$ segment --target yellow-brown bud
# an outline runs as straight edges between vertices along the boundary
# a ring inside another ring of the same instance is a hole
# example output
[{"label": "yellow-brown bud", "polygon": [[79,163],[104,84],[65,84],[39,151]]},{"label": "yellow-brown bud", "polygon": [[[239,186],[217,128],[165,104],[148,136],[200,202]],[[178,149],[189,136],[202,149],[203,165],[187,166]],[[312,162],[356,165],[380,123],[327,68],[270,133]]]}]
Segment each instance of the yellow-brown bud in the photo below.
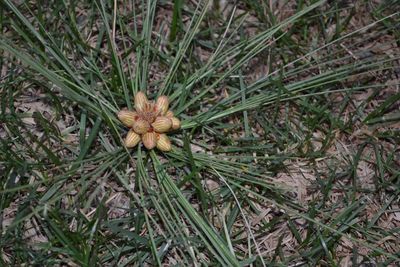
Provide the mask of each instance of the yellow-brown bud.
[{"label": "yellow-brown bud", "polygon": [[170,151],[172,148],[171,143],[169,139],[166,134],[157,134],[157,144],[156,144],[158,149],[165,152]]},{"label": "yellow-brown bud", "polygon": [[138,134],[142,134],[146,133],[150,129],[150,125],[147,121],[140,118],[133,124],[133,130]]},{"label": "yellow-brown bud", "polygon": [[142,135],[142,141],[145,147],[150,150],[151,149],[153,149],[156,145],[157,142],[156,137],[156,133],[154,132],[148,132]]},{"label": "yellow-brown bud", "polygon": [[136,121],[138,117],[137,118],[137,113],[133,111],[125,110],[119,111],[117,115],[119,119],[125,126],[130,127],[132,127],[135,122]]},{"label": "yellow-brown bud", "polygon": [[158,114],[162,115],[166,115],[164,114],[168,111],[169,101],[167,96],[159,96],[156,102],[157,111],[161,113]]},{"label": "yellow-brown bud", "polygon": [[148,101],[146,95],[142,92],[138,92],[135,96],[134,101],[135,109],[138,111],[143,111],[145,106],[147,105]]},{"label": "yellow-brown bud", "polygon": [[128,133],[126,137],[125,142],[124,142],[126,147],[131,148],[136,146],[140,141],[140,136],[131,129]]},{"label": "yellow-brown bud", "polygon": [[170,118],[174,117],[174,113],[170,110],[169,109],[165,115],[166,117]]},{"label": "yellow-brown bud", "polygon": [[172,117],[171,119],[172,125],[172,129],[175,130],[179,129],[181,125],[181,123],[179,119],[175,117]]},{"label": "yellow-brown bud", "polygon": [[172,126],[172,120],[166,117],[157,117],[155,121],[152,124],[153,129],[157,132],[159,133],[163,133],[168,131],[170,130]]}]

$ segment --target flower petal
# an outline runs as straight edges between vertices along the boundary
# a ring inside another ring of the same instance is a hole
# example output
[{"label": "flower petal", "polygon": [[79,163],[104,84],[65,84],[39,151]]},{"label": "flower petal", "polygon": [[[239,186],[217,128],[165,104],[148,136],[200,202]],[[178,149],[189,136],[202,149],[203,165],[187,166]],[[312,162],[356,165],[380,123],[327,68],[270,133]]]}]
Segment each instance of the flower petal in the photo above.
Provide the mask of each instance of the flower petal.
[{"label": "flower petal", "polygon": [[152,124],[153,129],[157,132],[159,133],[163,133],[168,131],[170,130],[172,126],[172,122],[170,118],[159,116],[161,117],[157,117],[155,121]]},{"label": "flower petal", "polygon": [[137,113],[133,111],[125,110],[120,110],[117,115],[119,119],[124,125],[128,127],[132,127],[135,122],[136,121],[138,117],[137,118]]},{"label": "flower petal", "polygon": [[133,125],[132,129],[138,134],[143,134],[147,132],[150,128],[150,124],[147,121],[140,118],[133,124]]},{"label": "flower petal", "polygon": [[143,111],[145,106],[149,103],[148,102],[146,95],[142,92],[137,92],[134,98],[134,102],[135,108],[137,111]]},{"label": "flower petal", "polygon": [[140,135],[139,135],[136,133],[131,129],[128,133],[124,142],[126,147],[130,148],[134,147],[139,143],[141,139],[140,140]]},{"label": "flower petal", "polygon": [[142,141],[145,147],[150,150],[151,149],[153,149],[156,145],[157,142],[156,137],[156,133],[154,132],[148,132],[142,135]]},{"label": "flower petal", "polygon": [[162,151],[166,152],[171,150],[172,148],[171,143],[169,139],[166,134],[158,134],[157,137],[157,148]]},{"label": "flower petal", "polygon": [[165,115],[166,117],[170,118],[174,117],[174,113],[170,110],[168,110]]},{"label": "flower petal", "polygon": [[181,125],[181,123],[179,119],[175,117],[173,117],[171,118],[172,124],[172,129],[175,130],[179,129]]},{"label": "flower petal", "polygon": [[157,111],[161,113],[158,114],[162,115],[165,115],[168,110],[169,102],[168,97],[166,96],[159,96],[156,102]]}]

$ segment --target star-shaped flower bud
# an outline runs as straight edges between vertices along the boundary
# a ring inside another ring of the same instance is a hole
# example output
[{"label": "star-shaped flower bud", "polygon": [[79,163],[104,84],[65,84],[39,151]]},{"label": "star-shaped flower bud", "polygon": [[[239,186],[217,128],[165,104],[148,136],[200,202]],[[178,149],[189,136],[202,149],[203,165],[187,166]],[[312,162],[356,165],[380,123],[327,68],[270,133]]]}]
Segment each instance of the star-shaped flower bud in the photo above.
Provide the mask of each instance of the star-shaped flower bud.
[{"label": "star-shaped flower bud", "polygon": [[176,130],[180,128],[180,120],[176,118],[171,110],[168,110],[169,106],[169,100],[167,96],[159,96],[155,102],[149,101],[143,92],[138,92],[134,98],[134,103],[135,111],[122,110],[118,113],[118,117],[123,124],[128,127],[131,128],[128,133],[125,140],[125,146],[129,148],[135,147],[141,140],[144,146],[149,150],[155,147],[162,151],[170,151],[172,148],[170,140],[165,133],[166,133],[172,130]]}]

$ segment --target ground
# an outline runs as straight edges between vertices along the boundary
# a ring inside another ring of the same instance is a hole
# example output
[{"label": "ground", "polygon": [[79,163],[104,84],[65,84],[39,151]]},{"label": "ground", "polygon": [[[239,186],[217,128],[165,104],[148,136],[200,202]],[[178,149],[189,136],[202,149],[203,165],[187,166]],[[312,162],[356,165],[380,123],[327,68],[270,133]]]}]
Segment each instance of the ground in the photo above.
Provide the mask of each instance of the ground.
[{"label": "ground", "polygon": [[[115,266],[198,266],[203,265],[230,266],[397,266],[400,262],[400,211],[399,203],[400,138],[399,41],[400,4],[394,1],[239,1],[235,5],[227,1],[144,1],[88,1],[84,3],[69,1],[52,1],[45,3],[6,0],[2,5],[0,50],[3,55],[1,61],[0,165],[1,179],[1,264],[11,266]],[[174,148],[172,152],[148,151],[144,148],[125,149],[122,142],[127,130],[116,118],[117,111],[127,107],[132,110],[132,99],[137,91],[145,91],[151,100],[162,93],[169,96],[172,109],[182,122],[182,129],[171,134]]]}]

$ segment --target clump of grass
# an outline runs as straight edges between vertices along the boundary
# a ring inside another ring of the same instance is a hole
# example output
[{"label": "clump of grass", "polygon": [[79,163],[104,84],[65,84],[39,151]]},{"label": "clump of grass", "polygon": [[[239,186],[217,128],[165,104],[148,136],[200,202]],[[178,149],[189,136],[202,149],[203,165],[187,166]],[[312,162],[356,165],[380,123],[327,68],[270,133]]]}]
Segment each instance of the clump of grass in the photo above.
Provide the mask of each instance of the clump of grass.
[{"label": "clump of grass", "polygon": [[[398,264],[400,260],[398,242],[399,157],[398,106],[399,15],[396,1],[347,4],[343,2],[308,1],[267,4],[262,1],[244,1],[238,5],[214,3],[212,12],[208,0],[194,3],[150,1],[121,3],[100,0],[81,3],[60,0],[37,6],[28,1],[16,2],[5,0],[2,4],[0,50],[2,54],[0,153],[1,189],[1,264],[6,265],[64,265],[79,266],[102,265],[173,265],[272,266],[323,265],[332,266],[370,264],[385,266]],[[146,91],[151,98],[167,94],[183,127],[172,136],[173,151],[165,153],[150,151],[141,146],[131,150],[125,149],[122,137],[126,132],[116,114],[123,106],[132,109],[132,98],[138,91]]]}]

